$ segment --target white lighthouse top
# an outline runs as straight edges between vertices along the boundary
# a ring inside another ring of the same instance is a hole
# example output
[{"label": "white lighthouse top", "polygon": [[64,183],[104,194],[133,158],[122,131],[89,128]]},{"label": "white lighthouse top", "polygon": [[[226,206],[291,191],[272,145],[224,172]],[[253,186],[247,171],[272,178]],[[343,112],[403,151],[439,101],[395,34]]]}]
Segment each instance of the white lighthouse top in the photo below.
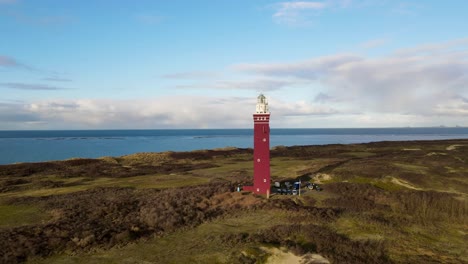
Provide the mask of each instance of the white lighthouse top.
[{"label": "white lighthouse top", "polygon": [[268,102],[266,98],[263,94],[260,94],[257,98],[256,113],[259,114],[269,114]]}]

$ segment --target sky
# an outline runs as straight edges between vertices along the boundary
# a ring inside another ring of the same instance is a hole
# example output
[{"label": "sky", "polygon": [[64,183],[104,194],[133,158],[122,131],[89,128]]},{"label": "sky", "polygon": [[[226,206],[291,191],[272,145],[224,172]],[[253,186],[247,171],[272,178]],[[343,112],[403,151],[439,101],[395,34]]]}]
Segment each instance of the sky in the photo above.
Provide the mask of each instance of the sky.
[{"label": "sky", "polygon": [[261,92],[268,98],[272,128],[425,127],[432,126],[468,126],[468,0],[322,0],[308,1],[235,0],[69,0],[0,0],[0,130],[88,129],[247,128],[253,127],[252,115],[255,110],[256,98]]}]

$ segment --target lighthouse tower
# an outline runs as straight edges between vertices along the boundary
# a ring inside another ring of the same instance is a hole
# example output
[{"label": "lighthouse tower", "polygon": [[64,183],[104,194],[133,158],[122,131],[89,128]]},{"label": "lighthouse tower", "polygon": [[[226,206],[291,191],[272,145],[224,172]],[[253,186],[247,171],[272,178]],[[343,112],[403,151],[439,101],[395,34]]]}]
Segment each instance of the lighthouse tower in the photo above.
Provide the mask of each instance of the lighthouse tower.
[{"label": "lighthouse tower", "polygon": [[259,194],[266,194],[270,192],[270,134],[269,121],[270,115],[268,107],[268,102],[266,98],[262,93],[257,98],[256,112],[253,114],[254,126],[254,182],[253,186],[245,186],[244,189]]}]

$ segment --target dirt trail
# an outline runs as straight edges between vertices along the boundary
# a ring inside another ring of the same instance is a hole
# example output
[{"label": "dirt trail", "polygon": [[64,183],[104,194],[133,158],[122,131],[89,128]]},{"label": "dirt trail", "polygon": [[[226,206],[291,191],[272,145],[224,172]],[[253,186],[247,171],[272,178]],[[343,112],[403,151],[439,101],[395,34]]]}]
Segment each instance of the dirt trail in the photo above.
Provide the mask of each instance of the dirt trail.
[{"label": "dirt trail", "polygon": [[459,147],[461,147],[465,145],[455,144],[453,145],[451,145],[446,148],[446,150],[450,150],[448,151],[454,150]]},{"label": "dirt trail", "polygon": [[421,190],[423,189],[414,186],[403,180],[392,177],[391,182],[410,189],[417,190]]},{"label": "dirt trail", "polygon": [[285,263],[292,264],[329,264],[330,262],[326,259],[320,255],[308,253],[308,254],[301,256],[297,256],[290,252],[284,249],[274,248],[261,248],[265,251],[268,252],[272,255],[267,259],[266,264],[281,264]]}]

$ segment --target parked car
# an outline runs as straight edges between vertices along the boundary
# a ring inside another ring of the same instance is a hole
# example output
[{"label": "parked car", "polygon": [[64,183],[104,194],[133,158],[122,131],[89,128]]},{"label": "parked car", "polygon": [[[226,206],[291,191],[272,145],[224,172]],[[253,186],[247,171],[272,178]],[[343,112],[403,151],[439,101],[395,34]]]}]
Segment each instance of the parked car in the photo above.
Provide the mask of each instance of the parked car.
[{"label": "parked car", "polygon": [[309,190],[313,190],[315,189],[316,191],[320,191],[324,190],[317,184],[313,183],[307,183],[306,185]]},{"label": "parked car", "polygon": [[292,194],[292,190],[287,188],[282,188],[281,190],[281,194],[284,195],[288,195]]}]

